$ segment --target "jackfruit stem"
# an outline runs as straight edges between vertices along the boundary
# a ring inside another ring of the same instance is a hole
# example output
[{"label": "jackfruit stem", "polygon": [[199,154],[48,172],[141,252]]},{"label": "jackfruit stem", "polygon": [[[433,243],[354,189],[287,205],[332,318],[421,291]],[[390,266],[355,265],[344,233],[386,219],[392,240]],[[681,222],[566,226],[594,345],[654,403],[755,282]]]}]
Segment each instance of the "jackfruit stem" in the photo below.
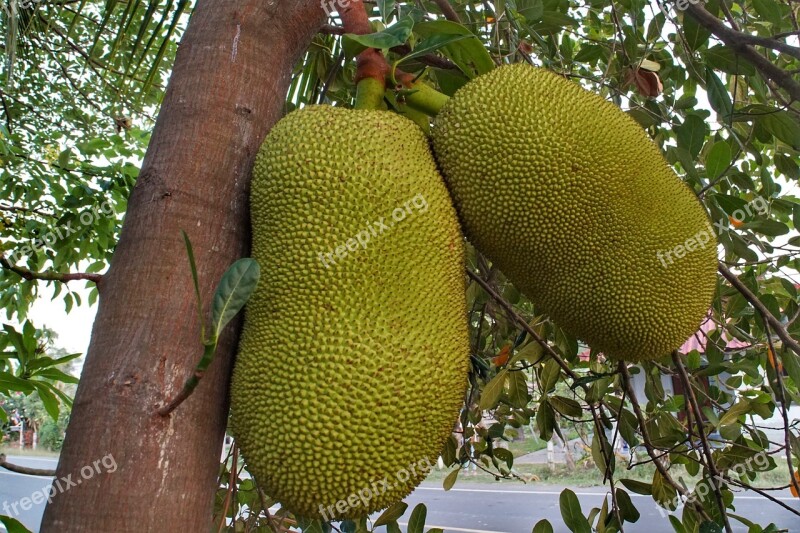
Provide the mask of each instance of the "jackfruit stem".
[{"label": "jackfruit stem", "polygon": [[376,110],[384,108],[383,103],[385,88],[382,82],[371,77],[367,77],[360,80],[357,85],[356,96],[354,106],[355,109],[363,109]]},{"label": "jackfruit stem", "polygon": [[422,82],[414,82],[407,89],[415,92],[405,96],[405,103],[410,107],[431,116],[436,116],[449,99],[449,97],[426,84]]}]

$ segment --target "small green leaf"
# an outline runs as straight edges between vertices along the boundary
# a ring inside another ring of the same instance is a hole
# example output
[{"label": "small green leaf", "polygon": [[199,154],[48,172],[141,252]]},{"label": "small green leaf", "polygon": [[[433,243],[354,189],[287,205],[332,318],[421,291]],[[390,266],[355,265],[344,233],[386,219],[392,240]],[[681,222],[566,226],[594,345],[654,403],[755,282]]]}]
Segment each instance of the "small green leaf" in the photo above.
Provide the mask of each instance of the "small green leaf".
[{"label": "small green leaf", "polygon": [[497,373],[493,379],[488,383],[485,386],[481,393],[479,404],[479,408],[481,411],[492,409],[497,406],[504,388],[507,371],[506,368]]},{"label": "small green leaf", "polygon": [[227,270],[222,277],[214,295],[212,311],[212,325],[214,338],[218,339],[222,330],[227,324],[241,309],[249,299],[259,280],[260,274],[260,268],[258,263],[255,259],[247,258],[242,258],[233,263]]},{"label": "small green leaf", "polygon": [[530,396],[528,390],[528,386],[524,372],[520,371],[510,371],[507,375],[508,392],[509,402],[513,407],[522,408],[526,407],[530,400]]},{"label": "small green leaf", "polygon": [[443,489],[448,492],[454,485],[461,470],[460,465],[459,467],[450,472],[446,477],[443,482]]},{"label": "small green leaf", "polygon": [[730,165],[732,156],[730,145],[724,141],[718,141],[712,146],[707,155],[705,164],[707,177],[710,180],[715,179],[728,169]]},{"label": "small green leaf", "polygon": [[652,495],[652,485],[648,483],[642,482],[636,480],[624,478],[619,480],[627,489],[637,494],[644,495]]},{"label": "small green leaf", "polygon": [[579,418],[583,415],[583,411],[579,402],[573,399],[557,395],[549,398],[552,407],[561,414],[574,418]]},{"label": "small green leaf", "polygon": [[543,519],[537,522],[532,531],[532,533],[554,533],[553,527],[549,521],[545,519]]},{"label": "small green leaf", "polygon": [[549,441],[552,437],[553,432],[555,425],[555,414],[553,409],[545,397],[540,403],[536,416],[536,422],[540,438],[545,441]]},{"label": "small green leaf", "polygon": [[456,64],[467,77],[472,78],[490,71],[494,68],[495,64],[481,40],[466,27],[458,23],[446,20],[437,20],[435,21],[427,21],[418,23],[414,28],[415,33],[425,38],[435,35],[458,35],[467,37],[441,47],[441,52]]},{"label": "small green leaf", "polygon": [[358,35],[349,33],[344,35],[343,42],[345,52],[348,57],[354,57],[367,48],[387,49],[405,44],[411,35],[414,24],[413,18],[406,17],[395,24],[379,32],[363,35]]},{"label": "small green leaf", "polygon": [[387,509],[377,518],[373,524],[374,527],[383,526],[400,518],[405,512],[407,510],[408,504],[401,501],[394,504]]},{"label": "small green leaf", "polygon": [[616,488],[616,498],[622,521],[637,522],[640,517],[640,513],[636,508],[627,492],[620,488]]},{"label": "small green leaf", "polygon": [[26,528],[23,524],[14,518],[7,516],[0,516],[0,521],[5,527],[8,533],[33,533]]},{"label": "small green leaf", "polygon": [[541,380],[542,384],[542,390],[546,393],[554,389],[560,375],[560,367],[554,359],[549,359],[545,364],[542,370]]},{"label": "small green leaf", "polygon": [[561,514],[565,524],[572,533],[591,533],[591,527],[587,519],[582,513],[580,503],[575,493],[569,489],[564,489],[561,493],[559,500]]},{"label": "small green leaf", "polygon": [[407,526],[407,533],[423,533],[427,511],[425,504],[419,503],[413,510]]}]

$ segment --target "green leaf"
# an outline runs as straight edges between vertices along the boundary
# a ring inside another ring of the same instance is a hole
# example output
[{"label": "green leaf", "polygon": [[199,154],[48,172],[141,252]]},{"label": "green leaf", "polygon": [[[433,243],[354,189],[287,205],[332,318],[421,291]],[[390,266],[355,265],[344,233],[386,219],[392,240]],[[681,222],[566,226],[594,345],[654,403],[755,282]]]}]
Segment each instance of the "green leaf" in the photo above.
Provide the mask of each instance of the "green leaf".
[{"label": "green leaf", "polygon": [[719,427],[738,423],[739,417],[748,413],[750,409],[750,402],[746,400],[742,399],[729,408],[719,419]]},{"label": "green leaf", "polygon": [[344,35],[343,40],[344,50],[348,57],[355,57],[361,52],[369,48],[375,48],[384,50],[405,44],[411,35],[414,24],[413,18],[405,17],[393,25],[379,32],[362,35],[358,35],[349,33]]},{"label": "green leaf", "polygon": [[537,522],[532,531],[532,533],[554,533],[553,527],[549,521],[545,519],[543,519]]},{"label": "green leaf", "polygon": [[572,533],[591,533],[591,527],[587,519],[582,513],[580,503],[574,492],[569,489],[564,489],[561,493],[559,500],[561,514],[565,524]]},{"label": "green leaf", "polygon": [[553,359],[549,359],[542,368],[541,383],[542,381],[542,390],[546,393],[554,389],[557,382],[560,376],[560,365]]},{"label": "green leaf", "polygon": [[705,79],[707,88],[709,101],[713,109],[719,113],[721,120],[726,120],[732,114],[732,101],[727,89],[720,79],[711,68],[706,67]]},{"label": "green leaf", "polygon": [[686,530],[680,520],[675,516],[670,514],[668,517],[671,524],[675,532],[676,533],[686,533]]},{"label": "green leaf", "polygon": [[460,466],[449,473],[446,477],[443,482],[443,489],[448,492],[454,485],[461,470]]},{"label": "green leaf", "polygon": [[656,470],[653,477],[652,492],[653,497],[661,506],[671,510],[676,509],[676,504],[677,490],[669,484],[658,470]]},{"label": "green leaf", "polygon": [[50,385],[42,382],[34,382],[33,383],[40,398],[47,412],[54,421],[58,420],[60,410],[59,401],[50,389]]},{"label": "green leaf", "polygon": [[800,150],[800,126],[796,120],[786,111],[782,110],[776,110],[776,111],[763,114],[759,116],[759,124],[763,126],[766,130],[780,140],[796,150]]},{"label": "green leaf", "polygon": [[652,495],[653,489],[651,484],[631,479],[624,478],[619,480],[627,489],[637,494],[644,495]]},{"label": "green leaf", "polygon": [[542,440],[548,441],[552,438],[552,434],[555,426],[555,414],[553,409],[545,397],[540,403],[536,416],[537,427],[539,431],[539,435]]},{"label": "green leaf", "polygon": [[579,402],[573,399],[555,395],[549,398],[550,403],[555,410],[564,415],[574,418],[579,418],[583,415],[583,411]]},{"label": "green leaf", "polygon": [[504,388],[507,370],[503,369],[488,383],[483,388],[479,402],[479,409],[482,411],[493,409],[499,402]]},{"label": "green leaf", "polygon": [[409,60],[432,53],[452,43],[472,37],[471,35],[435,34],[426,38],[415,47],[413,51],[396,62],[397,65]]},{"label": "green leaf", "polygon": [[414,28],[415,33],[425,38],[435,35],[459,35],[469,37],[446,45],[441,50],[444,55],[454,62],[467,77],[472,78],[490,71],[496,66],[480,39],[464,26],[455,22],[444,20],[419,22]]},{"label": "green leaf", "polygon": [[260,268],[258,263],[255,259],[247,258],[242,258],[233,263],[227,270],[222,277],[214,295],[212,311],[212,324],[214,339],[218,339],[222,330],[227,324],[242,308],[248,300],[256,287],[260,277]]},{"label": "green leaf", "polygon": [[530,400],[525,373],[521,371],[511,371],[507,373],[508,392],[509,402],[512,407],[522,408],[526,407]]},{"label": "green leaf", "polygon": [[724,141],[717,141],[710,149],[707,154],[705,163],[707,178],[712,180],[718,177],[727,170],[731,163],[732,153],[730,145]]},{"label": "green leaf", "polygon": [[419,503],[413,510],[407,526],[407,533],[423,533],[427,511],[425,504]]},{"label": "green leaf", "polygon": [[192,245],[190,239],[185,231],[181,230],[190,264],[191,273],[192,275],[200,324],[202,341],[205,342],[204,327],[205,320],[203,314],[202,299],[200,293],[197,269]]},{"label": "green leaf", "polygon": [[636,508],[627,492],[620,488],[616,488],[616,498],[622,520],[634,523],[637,522],[640,517],[640,513]]},{"label": "green leaf", "polygon": [[679,148],[683,148],[691,154],[692,158],[696,159],[704,143],[707,132],[707,124],[702,118],[694,114],[688,114],[681,125],[674,127],[676,133]]},{"label": "green leaf", "polygon": [[409,505],[401,501],[394,504],[387,509],[377,518],[373,524],[374,528],[385,525],[398,519],[404,514]]},{"label": "green leaf", "polygon": [[8,533],[33,533],[26,528],[23,524],[14,518],[7,516],[0,516],[0,521],[5,527]]}]

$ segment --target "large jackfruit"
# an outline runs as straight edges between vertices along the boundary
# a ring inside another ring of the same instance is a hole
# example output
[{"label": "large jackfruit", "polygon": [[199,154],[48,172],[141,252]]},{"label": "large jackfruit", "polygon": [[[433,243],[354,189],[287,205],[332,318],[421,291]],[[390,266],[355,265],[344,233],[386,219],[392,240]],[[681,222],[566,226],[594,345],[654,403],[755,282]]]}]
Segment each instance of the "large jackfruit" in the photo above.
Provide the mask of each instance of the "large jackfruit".
[{"label": "large jackfruit", "polygon": [[455,202],[466,236],[523,292],[569,332],[613,358],[636,361],[665,356],[682,344],[696,329],[711,305],[716,283],[716,240],[706,213],[692,191],[673,173],[657,147],[637,124],[613,104],[548,71],[521,64],[502,67],[476,79],[460,89],[436,117],[433,134],[434,151]]},{"label": "large jackfruit", "polygon": [[244,327],[231,387],[232,429],[250,471],[268,494],[300,516],[329,520],[357,517],[385,507],[409,494],[433,466],[456,421],[465,390],[468,361],[463,240],[452,203],[421,130],[409,120],[389,112],[314,106],[292,112],[276,125],[261,148],[255,163],[251,195],[252,255],[261,263],[262,280],[247,306]]}]

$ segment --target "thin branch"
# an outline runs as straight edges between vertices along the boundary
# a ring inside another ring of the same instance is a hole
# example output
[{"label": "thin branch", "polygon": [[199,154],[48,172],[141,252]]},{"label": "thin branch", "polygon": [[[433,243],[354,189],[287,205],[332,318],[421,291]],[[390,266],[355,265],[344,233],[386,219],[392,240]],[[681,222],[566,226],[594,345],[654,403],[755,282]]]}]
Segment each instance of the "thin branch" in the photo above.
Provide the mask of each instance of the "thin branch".
[{"label": "thin branch", "polygon": [[800,511],[797,510],[786,504],[777,498],[771,495],[763,489],[756,487],[747,484],[729,477],[729,476],[722,474],[722,478],[728,483],[732,484],[747,490],[751,490],[779,505],[785,509],[799,516],[800,516]]},{"label": "thin branch", "polygon": [[[764,77],[772,80],[782,87],[790,96],[793,100],[800,101],[800,84],[793,79],[789,73],[778,67],[758,53],[750,44],[754,37],[728,28],[722,21],[699,5],[689,5],[686,11],[702,26],[711,32],[725,44],[730,47],[739,55],[746,59],[756,67]],[[772,40],[768,40],[774,48],[778,48]],[[782,43],[778,43],[783,46],[789,46]]]},{"label": "thin branch", "polygon": [[727,515],[726,508],[718,482],[719,476],[719,472],[714,461],[709,443],[703,425],[702,413],[687,372],[683,364],[677,351],[672,354],[673,362],[678,370],[682,380],[686,395],[692,408],[699,437],[700,438],[703,452],[706,457],[706,465],[712,475],[709,481],[714,493],[727,533],[732,533],[732,529]]},{"label": "thin branch", "polygon": [[449,0],[434,0],[434,3],[439,7],[446,19],[457,23],[461,23],[460,18],[451,5],[450,6]]},{"label": "thin branch", "polygon": [[0,467],[4,468],[10,471],[21,474],[37,476],[55,476],[55,470],[30,468],[13,464],[6,461],[6,454],[0,454]]},{"label": "thin branch", "polygon": [[795,473],[792,462],[792,453],[790,437],[791,432],[786,403],[786,391],[783,382],[782,369],[779,364],[780,360],[774,347],[770,332],[769,326],[766,324],[766,334],[776,375],[776,380],[780,394],[780,409],[784,424],[785,454],[787,464],[790,478],[790,482],[796,492],[800,495],[800,483],[795,477]]},{"label": "thin branch", "polygon": [[775,333],[785,345],[789,347],[800,357],[800,345],[788,333],[784,327],[776,317],[775,318],[754,293],[749,290],[738,277],[722,264],[718,264],[718,271],[730,282],[733,287],[737,289],[744,298],[749,301],[758,312],[763,316],[765,323],[768,323]]},{"label": "thin branch", "polygon": [[[639,424],[639,430],[642,436],[643,442],[648,454],[661,475],[678,493],[688,501],[687,490],[673,479],[669,472],[661,461],[661,456],[658,456],[652,444],[644,416],[642,412],[631,383],[631,377],[627,367],[626,363],[621,361],[619,367],[623,380],[623,384],[628,393],[634,412]],[[693,505],[698,512],[706,519],[711,520],[705,510],[699,502],[691,499]]]},{"label": "thin branch", "polygon": [[65,273],[48,271],[44,272],[34,272],[26,268],[13,265],[2,255],[0,255],[0,267],[15,273],[24,279],[28,280],[57,281],[65,283],[72,281],[77,281],[81,280],[99,283],[102,279],[102,274],[94,273]]},{"label": "thin branch", "polygon": [[[365,78],[372,78],[384,85],[389,69],[388,63],[379,49],[369,48],[360,53],[357,58],[356,83]],[[340,17],[346,32],[360,35],[371,34],[372,30],[367,12],[362,0],[352,0],[345,6],[340,8]]]},{"label": "thin branch", "polygon": [[575,373],[563,359],[522,317],[517,314],[512,305],[496,292],[490,285],[471,270],[466,270],[468,276],[475,281],[504,309],[508,316],[520,325],[545,351],[549,355],[556,361],[566,374],[574,380],[578,380],[579,376]]}]

